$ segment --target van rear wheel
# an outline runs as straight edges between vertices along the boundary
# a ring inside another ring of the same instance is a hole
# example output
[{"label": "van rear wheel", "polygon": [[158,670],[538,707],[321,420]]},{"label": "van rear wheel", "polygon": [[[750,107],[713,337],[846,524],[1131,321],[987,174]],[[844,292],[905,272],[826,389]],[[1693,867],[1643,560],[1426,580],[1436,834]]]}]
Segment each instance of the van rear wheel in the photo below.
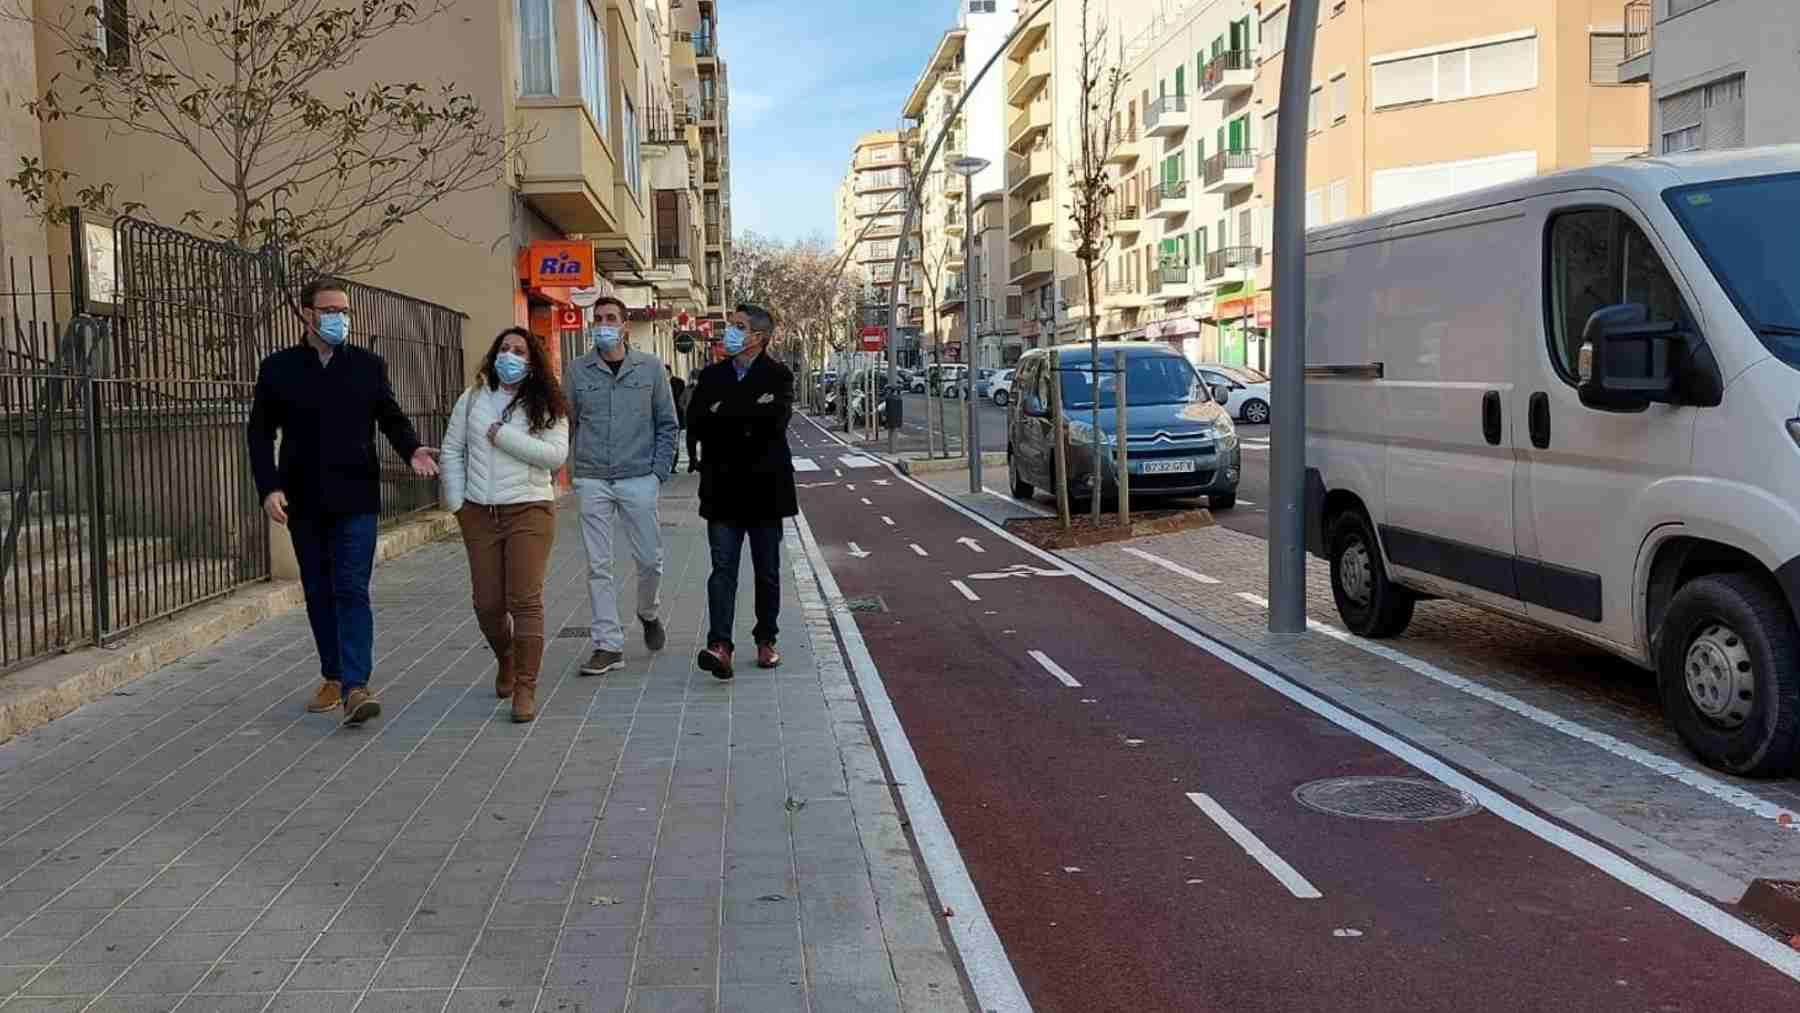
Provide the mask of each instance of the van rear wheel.
[{"label": "van rear wheel", "polygon": [[1765,581],[1746,574],[1723,574],[1696,579],[1680,589],[1669,605],[1658,639],[1658,681],[1664,711],[1685,743],[1704,763],[1742,777],[1778,777],[1800,764],[1800,633],[1783,597]]},{"label": "van rear wheel", "polygon": [[1354,511],[1338,515],[1330,525],[1329,556],[1333,595],[1340,616],[1351,632],[1363,637],[1378,639],[1396,636],[1404,632],[1412,619],[1416,599],[1412,594],[1389,580],[1371,524],[1362,512]]}]

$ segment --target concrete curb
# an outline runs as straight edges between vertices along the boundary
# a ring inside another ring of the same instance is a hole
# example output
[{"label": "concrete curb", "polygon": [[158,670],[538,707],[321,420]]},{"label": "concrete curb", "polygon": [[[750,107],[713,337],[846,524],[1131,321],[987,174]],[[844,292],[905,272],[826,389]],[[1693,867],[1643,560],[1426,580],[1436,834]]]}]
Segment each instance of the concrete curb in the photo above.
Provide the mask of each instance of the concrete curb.
[{"label": "concrete curb", "polygon": [[[195,653],[227,637],[304,605],[303,593],[297,582],[276,581],[247,587],[209,604],[198,606],[133,633],[115,646],[85,648],[32,665],[0,680],[0,742],[49,723],[156,670]],[[440,511],[434,511],[379,534],[375,564],[382,564],[456,531],[455,517]]]},{"label": "concrete curb", "polygon": [[[882,459],[895,467],[904,474],[915,476],[925,474],[967,470],[968,465],[967,456],[944,458],[913,458],[900,455],[882,455]],[[996,452],[983,452],[982,457],[982,467],[1007,465],[1007,457],[1004,451]]]}]

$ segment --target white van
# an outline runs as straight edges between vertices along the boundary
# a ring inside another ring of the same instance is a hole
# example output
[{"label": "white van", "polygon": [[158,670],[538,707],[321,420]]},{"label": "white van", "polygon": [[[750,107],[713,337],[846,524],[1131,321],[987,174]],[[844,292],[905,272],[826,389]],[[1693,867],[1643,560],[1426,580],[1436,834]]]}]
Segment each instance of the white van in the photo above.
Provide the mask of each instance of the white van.
[{"label": "white van", "polygon": [[1352,632],[1375,638],[1402,633],[1419,598],[1441,597],[1472,603],[1590,641],[1657,672],[1663,709],[1685,742],[1703,761],[1741,776],[1779,776],[1800,762],[1800,146],[1634,160],[1532,179],[1311,231],[1308,235],[1307,516],[1309,551],[1329,560],[1337,609]]}]

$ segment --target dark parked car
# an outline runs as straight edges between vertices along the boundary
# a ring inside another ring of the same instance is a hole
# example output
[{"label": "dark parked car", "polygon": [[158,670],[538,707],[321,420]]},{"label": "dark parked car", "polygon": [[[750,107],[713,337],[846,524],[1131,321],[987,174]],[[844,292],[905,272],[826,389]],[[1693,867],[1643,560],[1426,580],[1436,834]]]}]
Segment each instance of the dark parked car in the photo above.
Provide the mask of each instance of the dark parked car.
[{"label": "dark parked car", "polygon": [[1060,364],[1064,412],[1069,430],[1070,496],[1076,499],[1089,499],[1095,490],[1091,451],[1097,437],[1105,447],[1100,491],[1103,496],[1116,494],[1117,384],[1111,369],[1114,350],[1126,352],[1127,403],[1125,433],[1130,484],[1134,496],[1207,496],[1212,509],[1233,508],[1240,476],[1240,452],[1235,427],[1220,403],[1228,391],[1209,391],[1187,359],[1172,349],[1152,343],[1110,343],[1101,345],[1102,369],[1099,380],[1100,432],[1096,435],[1090,420],[1096,392],[1088,344],[1072,344],[1028,352],[1019,362],[1013,377],[1013,402],[1008,413],[1008,459],[1012,495],[1025,499],[1036,489],[1054,490],[1054,457],[1050,370],[1053,359]]}]

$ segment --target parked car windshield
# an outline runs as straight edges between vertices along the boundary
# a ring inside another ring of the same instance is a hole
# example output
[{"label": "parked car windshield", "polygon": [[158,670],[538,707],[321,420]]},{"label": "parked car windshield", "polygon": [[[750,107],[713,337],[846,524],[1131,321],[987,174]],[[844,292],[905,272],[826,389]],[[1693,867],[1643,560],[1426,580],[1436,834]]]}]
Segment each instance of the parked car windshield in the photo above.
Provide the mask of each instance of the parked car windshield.
[{"label": "parked car windshield", "polygon": [[1269,382],[1268,377],[1253,369],[1245,367],[1213,367],[1219,372],[1242,384],[1249,385],[1263,384]]},{"label": "parked car windshield", "polygon": [[1800,218],[1800,174],[1792,173],[1671,188],[1664,199],[1729,297],[1769,350],[1789,365],[1800,369],[1800,231],[1793,226]]},{"label": "parked car windshield", "polygon": [[[1189,403],[1207,399],[1198,375],[1185,358],[1178,355],[1134,355],[1127,358],[1127,407]],[[1064,406],[1069,409],[1093,407],[1094,389],[1092,375],[1081,356],[1062,361],[1077,363],[1073,368],[1065,364],[1062,375],[1062,393]],[[1100,379],[1100,408],[1115,407],[1117,391],[1116,376],[1105,369],[1103,352],[1103,367]]]}]

